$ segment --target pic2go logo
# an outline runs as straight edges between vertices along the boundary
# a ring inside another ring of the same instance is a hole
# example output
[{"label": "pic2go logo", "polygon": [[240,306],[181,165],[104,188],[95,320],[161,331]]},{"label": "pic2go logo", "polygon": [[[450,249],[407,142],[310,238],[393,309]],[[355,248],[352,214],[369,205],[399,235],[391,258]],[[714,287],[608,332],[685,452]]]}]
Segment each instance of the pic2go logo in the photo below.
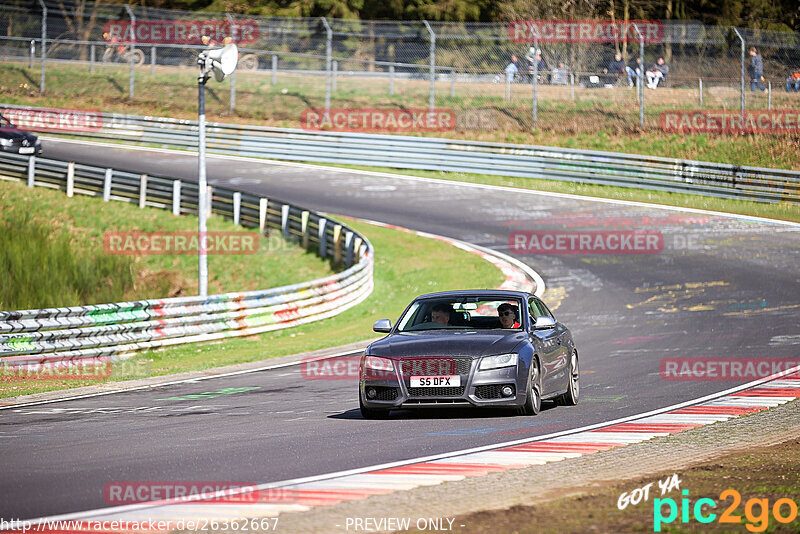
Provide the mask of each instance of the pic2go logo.
[{"label": "pic2go logo", "polygon": [[[751,498],[745,503],[744,512],[748,522],[745,526],[749,532],[764,532],[769,526],[770,511],[778,523],[787,524],[795,520],[798,514],[797,504],[791,498],[781,498],[776,500],[770,510],[769,498]],[[717,508],[717,503],[713,499],[707,498],[698,499],[692,507],[688,498],[689,490],[682,490],[683,497],[681,500],[680,511],[682,523],[690,523],[690,510],[697,522],[705,524],[711,523],[717,518],[717,514],[710,512],[709,508]],[[661,532],[662,525],[674,522],[678,518],[679,508],[675,500],[671,498],[654,498],[653,505],[654,532]],[[719,517],[718,523],[742,524],[742,516],[734,514],[742,501],[740,493],[733,489],[727,489],[721,493],[719,497],[720,501],[726,501],[730,498],[732,502]],[[668,510],[668,516],[664,516],[664,507]]]}]

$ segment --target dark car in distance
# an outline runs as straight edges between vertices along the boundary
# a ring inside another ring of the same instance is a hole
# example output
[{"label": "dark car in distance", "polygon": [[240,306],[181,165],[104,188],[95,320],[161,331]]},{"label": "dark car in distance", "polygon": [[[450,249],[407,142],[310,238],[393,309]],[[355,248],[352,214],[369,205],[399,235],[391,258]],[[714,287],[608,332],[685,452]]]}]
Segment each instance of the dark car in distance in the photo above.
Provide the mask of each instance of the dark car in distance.
[{"label": "dark car in distance", "polygon": [[388,318],[374,323],[373,329],[388,335],[368,346],[361,360],[359,386],[359,405],[364,418],[383,418],[393,409],[470,406],[514,409],[521,415],[536,415],[540,410],[542,400],[553,400],[562,405],[576,405],[579,397],[579,376],[578,353],[569,329],[557,320],[541,299],[529,293],[499,290],[463,290],[420,295],[408,306],[394,327]]},{"label": "dark car in distance", "polygon": [[0,151],[16,153],[24,155],[40,155],[42,151],[42,146],[38,139],[35,135],[20,130],[5,117],[0,114]]}]

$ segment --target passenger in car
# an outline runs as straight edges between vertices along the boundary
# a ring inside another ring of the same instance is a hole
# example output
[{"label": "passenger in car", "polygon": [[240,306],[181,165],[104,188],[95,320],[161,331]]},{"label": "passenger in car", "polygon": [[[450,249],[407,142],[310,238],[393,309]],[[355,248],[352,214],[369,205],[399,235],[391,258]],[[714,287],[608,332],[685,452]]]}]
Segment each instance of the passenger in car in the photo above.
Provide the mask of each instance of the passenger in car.
[{"label": "passenger in car", "polygon": [[502,328],[519,328],[520,324],[518,321],[518,316],[516,308],[510,304],[504,303],[498,306],[498,310],[499,318]]},{"label": "passenger in car", "polygon": [[453,310],[451,306],[447,304],[443,303],[436,303],[432,308],[431,314],[431,318],[432,322],[439,323],[443,325],[450,325],[450,321]]}]

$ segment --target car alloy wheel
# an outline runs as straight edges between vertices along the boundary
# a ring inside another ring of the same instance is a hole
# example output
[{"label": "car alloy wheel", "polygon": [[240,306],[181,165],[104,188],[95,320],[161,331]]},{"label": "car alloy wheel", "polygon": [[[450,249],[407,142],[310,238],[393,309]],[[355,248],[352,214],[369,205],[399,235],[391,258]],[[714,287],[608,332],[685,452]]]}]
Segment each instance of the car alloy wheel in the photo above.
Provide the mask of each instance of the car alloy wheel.
[{"label": "car alloy wheel", "polygon": [[541,406],[541,391],[539,367],[538,361],[534,357],[531,361],[527,392],[525,404],[518,409],[519,415],[536,415],[540,412]]}]

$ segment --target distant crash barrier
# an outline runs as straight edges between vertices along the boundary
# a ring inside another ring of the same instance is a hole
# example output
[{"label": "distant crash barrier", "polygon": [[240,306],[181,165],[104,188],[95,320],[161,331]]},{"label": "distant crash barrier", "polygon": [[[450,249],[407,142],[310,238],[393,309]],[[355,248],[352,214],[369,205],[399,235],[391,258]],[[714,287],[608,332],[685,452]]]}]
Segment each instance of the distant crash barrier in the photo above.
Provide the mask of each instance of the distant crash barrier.
[{"label": "distant crash barrier", "polygon": [[[527,145],[520,145],[368,133],[323,131],[212,123],[207,126],[208,152],[219,154],[296,161],[317,162],[498,175],[648,189],[763,202],[800,202],[800,172],[651,156]],[[197,142],[197,121],[91,112],[91,127],[86,127],[83,120],[80,128],[45,125],[37,129],[37,114],[47,109],[2,105],[2,109],[16,112],[16,116],[31,115],[29,128],[88,139],[116,140],[128,143],[153,145],[167,148],[195,150]]]},{"label": "distant crash barrier", "polygon": [[[6,367],[113,356],[144,349],[260,333],[307,323],[336,315],[366,299],[373,289],[373,248],[365,237],[344,225],[308,210],[282,202],[224,188],[210,187],[210,212],[228,218],[245,227],[259,228],[263,235],[268,229],[278,229],[286,239],[296,240],[304,247],[345,268],[342,272],[317,280],[269,289],[198,297],[172,298],[59,308],[0,312],[0,364]],[[41,158],[0,153],[0,179],[26,181],[30,185],[62,190],[69,196],[81,194],[137,204],[141,207],[169,209],[176,215],[198,213],[198,187],[195,183]]]}]

